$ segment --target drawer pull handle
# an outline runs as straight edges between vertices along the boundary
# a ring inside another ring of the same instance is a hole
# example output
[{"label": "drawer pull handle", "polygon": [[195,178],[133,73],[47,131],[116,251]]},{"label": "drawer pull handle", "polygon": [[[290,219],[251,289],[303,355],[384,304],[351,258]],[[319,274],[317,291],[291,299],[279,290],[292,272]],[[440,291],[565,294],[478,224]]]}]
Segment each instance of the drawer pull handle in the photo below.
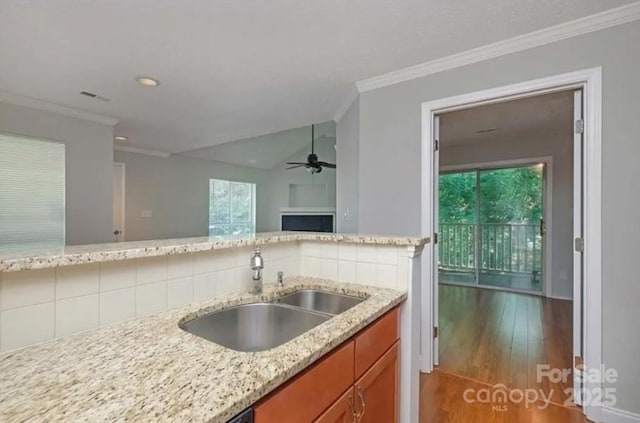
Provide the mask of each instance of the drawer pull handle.
[{"label": "drawer pull handle", "polygon": [[360,421],[365,414],[366,405],[365,402],[364,395],[362,391],[361,387],[357,387],[357,390],[358,394],[361,404],[362,408],[362,412],[359,414],[359,418],[358,421]]},{"label": "drawer pull handle", "polygon": [[350,395],[349,394],[348,400],[349,406],[351,410],[353,419],[351,420],[354,422],[358,421],[359,419],[359,415],[356,411],[353,399],[354,398]]}]

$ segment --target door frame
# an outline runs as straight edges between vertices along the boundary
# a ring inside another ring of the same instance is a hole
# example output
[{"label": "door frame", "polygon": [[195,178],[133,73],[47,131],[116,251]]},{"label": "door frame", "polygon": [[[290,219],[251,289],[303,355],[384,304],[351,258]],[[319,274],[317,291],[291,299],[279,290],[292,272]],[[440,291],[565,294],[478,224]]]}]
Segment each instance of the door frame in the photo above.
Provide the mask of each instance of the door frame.
[{"label": "door frame", "polygon": [[[125,230],[126,218],[125,214],[126,210],[126,203],[125,205],[126,197],[126,163],[120,162],[113,162],[113,169],[120,168],[122,173],[121,184],[121,190],[120,213],[121,218],[120,227],[120,242],[125,241]],[[113,199],[113,193],[112,195],[112,201]]]},{"label": "door frame", "polygon": [[[572,89],[582,89],[584,94],[584,118],[583,185],[584,257],[582,270],[584,287],[582,300],[583,324],[582,328],[583,334],[584,367],[590,369],[599,369],[602,362],[602,238],[601,229],[602,167],[601,163],[602,151],[602,67],[598,67],[507,85],[422,103],[421,156],[421,227],[423,236],[433,238],[433,163],[435,144],[433,133],[434,116],[440,113]],[[434,330],[437,326],[437,317],[434,313],[434,301],[437,297],[437,288],[434,284],[433,272],[434,266],[433,245],[428,243],[422,256],[422,283],[425,288],[422,295],[422,320],[421,371],[428,373],[434,369]],[[602,406],[594,404],[586,404],[583,409],[588,418],[595,421],[601,421]],[[592,392],[603,387],[601,382],[587,381],[584,388]]]},{"label": "door frame", "polygon": [[[480,162],[458,165],[439,166],[440,174],[446,173],[506,168],[523,167],[543,163],[545,164],[545,172],[543,176],[543,215],[546,231],[543,241],[542,261],[543,271],[541,282],[542,288],[540,292],[499,287],[494,287],[485,285],[481,286],[475,285],[475,287],[527,294],[554,298],[551,294],[551,284],[548,280],[552,270],[552,239],[553,217],[552,209],[553,187],[553,156],[542,156],[527,158],[502,160],[487,162]],[[469,287],[469,284],[462,284],[450,283],[454,285]],[[438,269],[434,267],[434,272]]]}]

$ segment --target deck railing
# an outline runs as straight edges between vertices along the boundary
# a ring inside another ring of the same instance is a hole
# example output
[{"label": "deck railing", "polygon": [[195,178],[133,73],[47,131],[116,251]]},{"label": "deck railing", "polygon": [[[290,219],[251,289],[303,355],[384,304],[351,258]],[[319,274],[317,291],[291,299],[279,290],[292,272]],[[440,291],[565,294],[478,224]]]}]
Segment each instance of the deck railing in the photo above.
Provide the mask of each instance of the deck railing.
[{"label": "deck railing", "polygon": [[533,273],[541,271],[542,261],[542,239],[539,225],[523,224],[463,224],[441,223],[439,230],[439,268],[445,270],[473,271],[478,267],[480,271],[490,271],[514,273]]}]

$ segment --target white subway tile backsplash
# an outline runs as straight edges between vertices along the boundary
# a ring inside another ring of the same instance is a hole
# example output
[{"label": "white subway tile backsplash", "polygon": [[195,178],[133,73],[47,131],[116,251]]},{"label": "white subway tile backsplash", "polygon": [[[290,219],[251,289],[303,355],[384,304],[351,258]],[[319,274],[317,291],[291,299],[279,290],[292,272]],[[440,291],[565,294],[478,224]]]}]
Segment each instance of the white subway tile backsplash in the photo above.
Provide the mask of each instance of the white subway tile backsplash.
[{"label": "white subway tile backsplash", "polygon": [[397,283],[397,266],[393,265],[385,264],[376,264],[375,270],[376,274],[376,285],[380,287],[396,289]]},{"label": "white subway tile backsplash", "polygon": [[338,244],[336,243],[323,243],[321,247],[322,251],[322,257],[326,259],[331,259],[335,260],[338,259]]},{"label": "white subway tile backsplash", "polygon": [[343,282],[356,283],[357,281],[357,263],[354,261],[347,261],[339,260],[338,265],[338,280]]},{"label": "white subway tile backsplash", "polygon": [[375,246],[376,254],[376,262],[378,263],[385,264],[396,265],[398,260],[398,248],[393,246]]},{"label": "white subway tile backsplash", "polygon": [[178,254],[176,255],[170,255],[168,258],[168,264],[167,279],[174,279],[193,275],[194,269],[194,258],[192,254]]},{"label": "white subway tile backsplash", "polygon": [[6,351],[49,340],[54,338],[54,302],[40,304],[3,311],[0,318],[0,338],[2,342],[0,349]]},{"label": "white subway tile backsplash", "polygon": [[321,265],[321,277],[325,279],[336,280],[338,279],[338,261],[334,259],[323,259]]},{"label": "white subway tile backsplash", "polygon": [[338,256],[339,260],[355,261],[357,260],[357,245],[348,243],[338,243]]},{"label": "white subway tile backsplash", "polygon": [[70,298],[55,302],[55,337],[61,337],[75,333],[97,328],[99,327],[99,294]]},{"label": "white subway tile backsplash", "polygon": [[358,262],[357,265],[357,283],[363,284],[374,285],[376,284],[376,274],[375,276],[376,265],[372,263]]},{"label": "white subway tile backsplash", "polygon": [[103,326],[112,324],[134,318],[136,313],[136,291],[134,287],[110,291],[100,293],[100,325]]},{"label": "white subway tile backsplash", "polygon": [[212,272],[208,273],[204,273],[198,274],[194,276],[194,300],[200,302],[206,301],[211,299],[216,296],[217,272]]},{"label": "white subway tile backsplash", "polygon": [[99,289],[100,271],[100,267],[98,263],[59,267],[56,271],[56,291],[55,295],[56,299],[62,299],[98,293]]},{"label": "white subway tile backsplash", "polygon": [[[208,251],[194,254],[194,274],[207,273],[214,271],[231,268],[235,267],[236,261],[236,252],[232,249],[228,250]],[[247,264],[249,259],[247,257]]]},{"label": "white subway tile backsplash", "polygon": [[229,269],[219,272],[217,276],[216,287],[216,295],[226,295],[234,292],[243,291],[251,284],[251,270],[247,267],[243,267],[241,268]]},{"label": "white subway tile backsplash", "polygon": [[100,292],[104,291],[127,288],[135,286],[136,280],[136,260],[125,260],[123,261],[117,261],[100,263]]},{"label": "white subway tile backsplash", "polygon": [[303,242],[303,255],[313,257],[319,258],[323,257],[323,243],[315,242]]},{"label": "white subway tile backsplash", "polygon": [[167,281],[165,281],[136,286],[136,317],[144,316],[156,313],[167,309]]},{"label": "white subway tile backsplash", "polygon": [[308,256],[304,256],[302,260],[302,266],[301,271],[302,275],[312,277],[321,275],[322,269],[322,261],[320,258]]},{"label": "white subway tile backsplash", "polygon": [[136,285],[142,285],[167,280],[168,261],[167,256],[160,256],[158,257],[151,257],[139,259],[136,262]]},{"label": "white subway tile backsplash", "polygon": [[167,284],[167,308],[169,309],[192,303],[194,298],[194,285],[193,276],[189,276],[182,278],[169,280]]},{"label": "white subway tile backsplash", "polygon": [[4,310],[38,304],[53,301],[55,296],[55,268],[47,269],[33,270],[14,272],[8,272],[3,274],[1,284],[0,309]]},{"label": "white subway tile backsplash", "polygon": [[357,244],[357,261],[359,262],[376,263],[376,249],[374,245],[362,244]]}]

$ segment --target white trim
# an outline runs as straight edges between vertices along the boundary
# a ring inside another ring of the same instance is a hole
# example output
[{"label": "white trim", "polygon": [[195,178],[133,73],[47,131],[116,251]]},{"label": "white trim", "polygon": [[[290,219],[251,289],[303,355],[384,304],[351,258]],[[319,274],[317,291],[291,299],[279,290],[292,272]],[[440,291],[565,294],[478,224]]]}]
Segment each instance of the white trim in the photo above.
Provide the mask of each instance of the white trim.
[{"label": "white trim", "polygon": [[627,411],[619,409],[603,406],[602,409],[602,421],[606,423],[633,423],[640,422],[640,414],[634,413]]},{"label": "white trim", "polygon": [[533,48],[607,28],[619,25],[640,19],[640,2],[635,2],[623,6],[550,27],[480,47],[381,75],[356,82],[356,87],[360,93],[399,83],[494,58]]},{"label": "white trim", "polygon": [[340,104],[338,108],[334,114],[333,119],[336,123],[340,121],[343,117],[347,111],[358,97],[359,96],[359,92],[356,86],[351,86],[347,95]]},{"label": "white trim", "polygon": [[[481,162],[458,165],[440,166],[440,173],[445,172],[471,170],[479,170],[491,168],[514,167],[532,165],[539,163],[545,163],[544,188],[544,196],[543,200],[545,225],[547,230],[543,241],[544,245],[543,257],[544,269],[541,282],[542,286],[541,292],[505,288],[500,290],[506,290],[510,292],[521,292],[526,294],[542,296],[548,297],[552,297],[552,284],[551,282],[553,253],[552,249],[553,235],[553,156],[542,156],[536,157],[500,160],[488,162]],[[472,286],[493,289],[501,288],[484,285],[481,286],[476,285]]]},{"label": "white trim", "polygon": [[168,158],[172,154],[166,152],[150,149],[138,147],[118,145],[114,145],[114,150],[118,151],[134,153],[163,158]]},{"label": "white trim", "polygon": [[4,92],[0,92],[0,102],[16,105],[42,111],[56,113],[62,115],[103,124],[111,126],[115,126],[119,121],[119,119],[69,107],[24,96]]},{"label": "white trim", "polygon": [[[602,362],[602,224],[601,220],[602,176],[601,162],[602,138],[601,128],[602,110],[602,68],[598,67],[500,87],[422,103],[422,196],[421,201],[422,219],[422,235],[431,237],[433,233],[431,219],[431,195],[432,191],[431,162],[433,149],[432,126],[434,115],[449,110],[467,108],[475,104],[503,101],[537,95],[544,92],[553,92],[581,86],[584,92],[586,117],[584,161],[585,165],[584,196],[585,241],[584,256],[584,321],[585,347],[584,362],[586,367],[592,369],[600,368]],[[422,309],[423,327],[427,331],[422,334],[423,351],[432,348],[430,330],[433,317],[430,291],[433,287],[433,280],[429,275],[433,264],[430,252],[426,252],[423,256],[423,285],[428,287],[422,297]],[[586,405],[583,409],[588,419],[601,422],[602,407],[598,405]],[[422,371],[429,372],[432,367],[431,357],[423,355]],[[588,381],[584,387],[592,392],[596,389],[602,389],[602,384]]]},{"label": "white trim", "polygon": [[125,236],[126,224],[126,163],[120,162],[113,162],[114,168],[119,167],[122,169],[121,188],[120,211],[121,221],[118,226],[120,231],[120,243],[126,240]]}]

